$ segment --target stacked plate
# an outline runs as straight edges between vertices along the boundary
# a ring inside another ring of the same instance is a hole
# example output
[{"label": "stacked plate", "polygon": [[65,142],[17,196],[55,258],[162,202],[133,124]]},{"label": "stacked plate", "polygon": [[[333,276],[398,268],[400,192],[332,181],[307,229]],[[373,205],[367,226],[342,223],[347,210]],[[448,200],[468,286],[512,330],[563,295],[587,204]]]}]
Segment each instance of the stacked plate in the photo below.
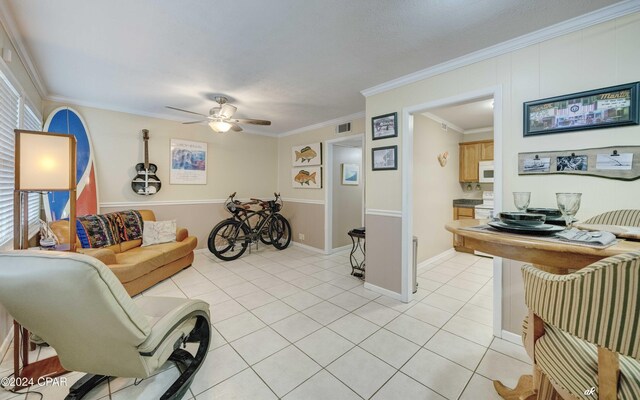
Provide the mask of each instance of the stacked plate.
[{"label": "stacked plate", "polygon": [[561,231],[565,228],[558,226],[545,223],[547,215],[541,213],[519,212],[503,212],[499,214],[499,220],[489,222],[488,225],[499,230],[514,233],[518,233],[544,235],[556,233]]},{"label": "stacked plate", "polygon": [[[549,224],[562,226],[566,226],[566,222],[559,209],[547,208],[529,208],[526,210],[528,214],[529,213],[542,214],[546,216],[546,221],[545,223]],[[578,221],[574,217],[573,222]]]}]

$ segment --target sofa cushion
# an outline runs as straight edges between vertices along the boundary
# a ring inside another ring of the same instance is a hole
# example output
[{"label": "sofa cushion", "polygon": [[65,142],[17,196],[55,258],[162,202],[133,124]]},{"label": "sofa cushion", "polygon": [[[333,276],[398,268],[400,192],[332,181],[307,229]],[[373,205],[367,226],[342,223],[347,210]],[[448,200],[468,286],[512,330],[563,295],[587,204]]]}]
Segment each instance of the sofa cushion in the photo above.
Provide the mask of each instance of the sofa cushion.
[{"label": "sofa cushion", "polygon": [[[578,398],[591,400],[598,397],[598,381],[597,350],[596,346],[583,340],[577,338],[545,323],[545,334],[535,343],[535,352],[536,362],[554,384],[565,389]],[[640,361],[626,356],[619,356],[620,366],[620,380],[618,388],[618,399],[640,399]],[[595,394],[585,394],[592,386],[596,390]]]},{"label": "sofa cushion", "polygon": [[88,255],[97,259],[104,263],[105,265],[114,264],[116,263],[116,253],[110,249],[106,248],[93,249],[89,248],[90,249],[77,249],[77,252],[83,254]]},{"label": "sofa cushion", "polygon": [[142,243],[142,239],[138,239],[134,240],[131,240],[123,242],[120,243],[120,252],[124,252],[137,247],[140,247]]},{"label": "sofa cushion", "polygon": [[160,252],[163,254],[165,263],[169,263],[179,259],[186,256],[194,250],[197,245],[197,241],[195,237],[187,237],[186,239],[180,242],[174,242],[158,244],[145,247],[144,249],[148,249]]},{"label": "sofa cushion", "polygon": [[116,255],[116,264],[110,265],[109,266],[120,280],[124,283],[133,280],[154,270],[166,264],[165,260],[165,256],[162,252],[147,248],[142,248],[138,247]]}]

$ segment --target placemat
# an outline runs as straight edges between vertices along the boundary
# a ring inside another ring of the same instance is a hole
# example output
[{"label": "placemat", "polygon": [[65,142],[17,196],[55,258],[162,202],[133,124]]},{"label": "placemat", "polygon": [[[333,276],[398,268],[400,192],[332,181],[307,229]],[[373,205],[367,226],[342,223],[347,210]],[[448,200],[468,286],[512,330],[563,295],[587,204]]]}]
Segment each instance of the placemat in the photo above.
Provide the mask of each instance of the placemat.
[{"label": "placemat", "polygon": [[619,240],[616,240],[608,244],[604,245],[598,245],[569,241],[562,239],[556,237],[552,235],[548,236],[535,235],[517,234],[501,231],[498,230],[487,225],[478,225],[480,226],[461,228],[461,230],[466,230],[487,233],[496,233],[507,236],[538,240],[543,241],[562,244],[568,244],[585,247],[599,249],[604,249],[619,243]]},{"label": "placemat", "polygon": [[594,231],[605,231],[613,233],[617,237],[635,240],[640,240],[640,227],[623,226],[611,225],[591,224],[581,223],[577,223],[572,226],[583,230]]}]

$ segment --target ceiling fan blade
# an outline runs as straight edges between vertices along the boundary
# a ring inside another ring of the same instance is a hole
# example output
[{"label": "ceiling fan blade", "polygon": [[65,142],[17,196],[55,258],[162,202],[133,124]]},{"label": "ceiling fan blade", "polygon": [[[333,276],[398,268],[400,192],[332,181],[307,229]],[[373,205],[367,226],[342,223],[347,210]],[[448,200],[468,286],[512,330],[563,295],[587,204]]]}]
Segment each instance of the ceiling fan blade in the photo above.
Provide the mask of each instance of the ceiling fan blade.
[{"label": "ceiling fan blade", "polygon": [[238,108],[234,106],[229,104],[223,104],[219,113],[219,116],[225,118],[231,118]]},{"label": "ceiling fan blade", "polygon": [[267,125],[271,125],[271,121],[266,120],[250,119],[233,119],[229,121],[232,122],[242,124]]},{"label": "ceiling fan blade", "polygon": [[184,122],[181,124],[195,124],[207,121],[209,120],[207,119],[203,120],[199,120],[195,121]]},{"label": "ceiling fan blade", "polygon": [[184,112],[201,116],[206,117],[207,117],[207,115],[191,111],[170,106],[164,106],[167,108],[179,111]]},{"label": "ceiling fan blade", "polygon": [[238,125],[234,123],[230,123],[231,125],[231,130],[235,131],[236,132],[240,132],[244,130]]}]

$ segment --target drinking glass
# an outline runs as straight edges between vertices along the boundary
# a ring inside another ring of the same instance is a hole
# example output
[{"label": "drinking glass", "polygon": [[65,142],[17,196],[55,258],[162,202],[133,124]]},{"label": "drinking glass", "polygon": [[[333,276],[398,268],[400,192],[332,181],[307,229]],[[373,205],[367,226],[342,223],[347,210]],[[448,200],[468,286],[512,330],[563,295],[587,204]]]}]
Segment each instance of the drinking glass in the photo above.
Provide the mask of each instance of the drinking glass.
[{"label": "drinking glass", "polygon": [[557,205],[562,214],[564,218],[566,223],[567,229],[571,229],[573,221],[573,218],[576,214],[580,207],[582,193],[556,193]]},{"label": "drinking glass", "polygon": [[526,210],[530,203],[530,200],[531,192],[513,192],[514,203],[516,208],[520,211],[522,212],[526,211]]}]

